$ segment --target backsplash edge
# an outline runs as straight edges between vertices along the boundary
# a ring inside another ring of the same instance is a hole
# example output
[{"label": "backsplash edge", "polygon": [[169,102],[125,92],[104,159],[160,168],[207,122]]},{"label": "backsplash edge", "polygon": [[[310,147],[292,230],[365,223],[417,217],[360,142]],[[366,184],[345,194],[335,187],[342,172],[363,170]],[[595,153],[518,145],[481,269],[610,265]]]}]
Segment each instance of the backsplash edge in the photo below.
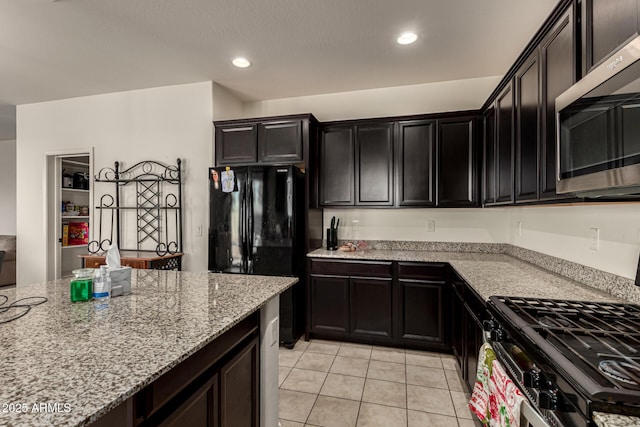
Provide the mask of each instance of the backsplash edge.
[{"label": "backsplash edge", "polygon": [[[521,247],[506,243],[443,242],[421,241],[358,240],[358,242],[366,242],[370,250],[395,250],[418,251],[451,252],[504,253],[570,279],[575,280],[591,287],[640,305],[640,287],[636,286],[633,280],[571,261]],[[341,245],[348,241],[340,241]]]}]

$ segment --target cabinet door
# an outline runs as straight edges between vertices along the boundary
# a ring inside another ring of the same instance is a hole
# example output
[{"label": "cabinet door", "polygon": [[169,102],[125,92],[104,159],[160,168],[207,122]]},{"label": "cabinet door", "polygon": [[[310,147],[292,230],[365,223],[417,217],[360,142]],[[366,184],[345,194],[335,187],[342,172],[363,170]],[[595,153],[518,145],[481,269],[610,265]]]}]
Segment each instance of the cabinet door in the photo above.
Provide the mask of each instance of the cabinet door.
[{"label": "cabinet door", "polygon": [[451,335],[451,346],[453,353],[461,372],[465,373],[464,342],[464,300],[460,291],[464,286],[464,284],[459,282],[457,284],[454,279],[452,294],[451,299],[452,304],[451,311]]},{"label": "cabinet door", "polygon": [[216,127],[215,155],[217,165],[243,164],[256,163],[257,159],[257,124],[244,124],[242,125],[233,125]]},{"label": "cabinet door", "polygon": [[538,50],[531,56],[516,73],[515,77],[516,91],[516,130],[515,153],[515,202],[535,200],[538,198],[538,169],[539,124],[540,87]]},{"label": "cabinet door", "polygon": [[398,298],[399,306],[397,320],[398,333],[397,338],[402,341],[407,341],[442,345],[446,344],[445,329],[445,322],[443,310],[443,306],[445,299],[445,291],[446,281],[434,281],[403,279],[398,279]]},{"label": "cabinet door", "polygon": [[344,127],[331,127],[322,129],[321,134],[320,161],[320,204],[324,206],[345,205],[354,205],[355,148],[354,128],[350,126]]},{"label": "cabinet door", "polygon": [[483,162],[484,166],[483,181],[483,203],[486,205],[494,204],[496,200],[496,152],[495,145],[496,141],[495,130],[495,109],[491,107],[485,112],[484,119],[483,146]]},{"label": "cabinet door", "polygon": [[349,277],[333,276],[310,275],[310,310],[311,332],[318,333],[327,333],[335,335],[345,336],[349,329]]},{"label": "cabinet door", "polygon": [[583,8],[583,34],[585,35],[583,49],[585,61],[583,70],[585,74],[595,66],[632,38],[638,35],[638,23],[639,11],[638,0],[586,0],[582,2]]},{"label": "cabinet door", "polygon": [[299,120],[295,121],[283,121],[262,123],[259,125],[258,140],[258,150],[260,154],[260,161],[264,163],[290,163],[299,162],[303,159],[302,136],[302,121]]},{"label": "cabinet door", "polygon": [[465,334],[465,347],[466,371],[464,374],[469,391],[473,389],[475,382],[477,367],[479,350],[483,343],[483,330],[481,322],[467,305],[465,305],[464,318],[465,326],[464,330]]},{"label": "cabinet door", "polygon": [[399,121],[397,136],[395,143],[396,148],[395,153],[395,177],[396,189],[395,194],[396,206],[435,206],[435,135],[436,124],[435,120]]},{"label": "cabinet door", "polygon": [[541,61],[542,92],[541,107],[541,124],[540,165],[540,198],[544,199],[564,197],[556,194],[557,167],[556,162],[556,120],[555,99],[576,82],[575,45],[574,10],[571,6],[541,43],[540,47]]},{"label": "cabinet door", "polygon": [[496,112],[497,116],[496,125],[497,130],[496,137],[496,202],[507,203],[513,202],[513,110],[514,110],[512,85],[510,82],[496,100]]},{"label": "cabinet door", "polygon": [[477,202],[476,160],[474,139],[474,117],[440,120],[438,124],[439,133],[438,142],[438,206],[445,207],[475,206]]},{"label": "cabinet door", "polygon": [[392,123],[382,123],[378,124],[357,126],[356,151],[356,180],[355,184],[356,192],[356,205],[393,206],[393,148]]},{"label": "cabinet door", "polygon": [[392,339],[392,278],[370,278],[352,277],[350,280],[350,333],[355,336],[366,336]]},{"label": "cabinet door", "polygon": [[[157,426],[162,427],[201,426],[206,427],[211,427],[218,426],[219,408],[218,401],[219,397],[218,380],[218,375],[216,374],[203,385],[198,388],[195,392],[182,403],[167,417]],[[247,412],[245,407],[243,411]]]},{"label": "cabinet door", "polygon": [[[260,404],[258,399],[259,391],[259,381],[258,377],[259,363],[259,353],[258,338],[256,337],[238,354],[223,367],[220,372],[220,427],[258,427],[259,423],[258,413]],[[197,424],[183,424],[187,425],[199,425]]]}]

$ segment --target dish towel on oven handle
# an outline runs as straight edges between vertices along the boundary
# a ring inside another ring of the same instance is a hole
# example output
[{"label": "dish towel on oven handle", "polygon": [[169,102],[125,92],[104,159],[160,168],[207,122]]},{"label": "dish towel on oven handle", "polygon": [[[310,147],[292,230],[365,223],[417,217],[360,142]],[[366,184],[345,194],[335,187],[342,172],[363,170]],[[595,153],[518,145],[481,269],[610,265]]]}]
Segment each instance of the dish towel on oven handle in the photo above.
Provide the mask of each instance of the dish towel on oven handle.
[{"label": "dish towel on oven handle", "polygon": [[485,343],[480,349],[475,383],[469,406],[483,424],[492,427],[520,427],[520,411],[521,405],[525,398],[507,374],[504,368],[496,358],[495,353],[489,344]]},{"label": "dish towel on oven handle", "polygon": [[488,343],[484,343],[481,347],[479,351],[475,382],[469,403],[469,406],[472,411],[484,425],[489,425],[490,416],[489,407],[489,401],[490,391],[489,387],[492,368],[492,364],[495,359],[495,352]]}]

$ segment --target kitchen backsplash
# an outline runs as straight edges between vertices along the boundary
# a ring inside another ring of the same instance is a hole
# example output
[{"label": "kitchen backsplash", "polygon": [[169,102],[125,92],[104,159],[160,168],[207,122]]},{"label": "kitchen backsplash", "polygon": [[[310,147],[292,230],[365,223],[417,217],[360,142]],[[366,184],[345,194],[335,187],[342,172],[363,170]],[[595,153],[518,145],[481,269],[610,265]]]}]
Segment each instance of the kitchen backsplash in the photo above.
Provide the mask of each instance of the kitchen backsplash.
[{"label": "kitchen backsplash", "polygon": [[[381,250],[429,251],[438,252],[469,252],[492,253],[505,253],[563,276],[580,282],[592,287],[609,293],[615,296],[640,304],[640,287],[636,286],[633,280],[620,276],[542,253],[509,244],[501,243],[442,242],[402,241],[370,240],[358,240],[359,243],[365,242],[368,249]],[[340,245],[350,241],[340,240]]]}]

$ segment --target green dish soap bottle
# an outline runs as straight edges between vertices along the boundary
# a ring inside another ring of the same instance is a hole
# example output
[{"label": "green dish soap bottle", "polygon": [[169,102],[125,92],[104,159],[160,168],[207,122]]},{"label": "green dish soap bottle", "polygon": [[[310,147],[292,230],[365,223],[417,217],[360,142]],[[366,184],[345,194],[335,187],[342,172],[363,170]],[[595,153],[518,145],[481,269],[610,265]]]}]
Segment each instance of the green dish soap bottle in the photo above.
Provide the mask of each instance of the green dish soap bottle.
[{"label": "green dish soap bottle", "polygon": [[91,300],[93,291],[93,269],[88,268],[87,268],[73,270],[74,277],[70,283],[70,296],[71,302],[86,301]]}]

